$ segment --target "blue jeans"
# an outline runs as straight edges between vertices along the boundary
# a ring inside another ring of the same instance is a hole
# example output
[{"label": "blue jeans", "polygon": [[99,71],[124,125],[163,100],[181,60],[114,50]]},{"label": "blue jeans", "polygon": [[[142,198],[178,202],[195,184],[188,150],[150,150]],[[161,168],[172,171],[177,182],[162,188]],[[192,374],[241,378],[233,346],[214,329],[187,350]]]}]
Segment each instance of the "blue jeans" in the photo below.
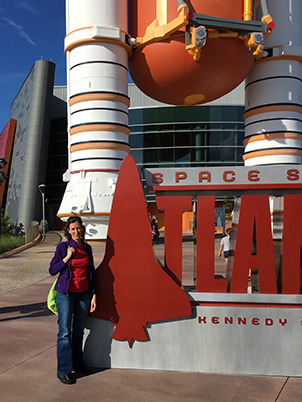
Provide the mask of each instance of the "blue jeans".
[{"label": "blue jeans", "polygon": [[82,355],[82,346],[84,330],[91,299],[89,290],[79,293],[73,292],[69,292],[67,295],[59,292],[58,291],[56,300],[58,311],[58,322],[59,330],[57,338],[57,375],[69,375],[73,368],[79,368],[84,366]]}]

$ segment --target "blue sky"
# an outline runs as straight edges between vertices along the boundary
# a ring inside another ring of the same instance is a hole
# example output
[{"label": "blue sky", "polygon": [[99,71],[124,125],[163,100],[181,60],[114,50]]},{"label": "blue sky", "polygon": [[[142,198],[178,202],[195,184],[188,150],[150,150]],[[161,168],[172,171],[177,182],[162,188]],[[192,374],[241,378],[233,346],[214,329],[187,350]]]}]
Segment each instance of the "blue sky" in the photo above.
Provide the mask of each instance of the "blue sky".
[{"label": "blue sky", "polygon": [[64,51],[65,23],[65,0],[0,0],[0,48],[1,52],[0,61],[0,133],[10,117],[10,106],[35,61],[42,59],[52,61],[56,64],[55,81],[55,85],[66,85],[66,65]]}]

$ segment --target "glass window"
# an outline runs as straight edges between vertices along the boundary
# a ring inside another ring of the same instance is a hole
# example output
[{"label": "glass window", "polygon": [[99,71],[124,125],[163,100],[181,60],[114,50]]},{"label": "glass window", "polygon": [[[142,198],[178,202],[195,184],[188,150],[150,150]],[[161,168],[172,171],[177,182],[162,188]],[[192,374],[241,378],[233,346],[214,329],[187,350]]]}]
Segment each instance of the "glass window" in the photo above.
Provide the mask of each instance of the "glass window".
[{"label": "glass window", "polygon": [[51,121],[51,125],[50,132],[56,134],[61,131],[65,133],[67,132],[66,127],[67,129],[67,119],[65,118],[60,118],[58,119],[54,119]]},{"label": "glass window", "polygon": [[179,123],[175,125],[175,130],[190,130],[191,126],[191,124],[190,123],[186,123],[180,124]]},{"label": "glass window", "polygon": [[221,144],[224,145],[236,145],[236,132],[232,131],[222,131],[222,140]]},{"label": "glass window", "polygon": [[148,149],[143,151],[144,163],[147,163],[158,162],[159,158],[158,157],[158,150]]},{"label": "glass window", "polygon": [[143,134],[131,134],[129,138],[129,143],[131,148],[143,148]]},{"label": "glass window", "polygon": [[242,146],[244,138],[245,137],[244,132],[239,131],[238,133],[237,131],[237,144],[238,146]]},{"label": "glass window", "polygon": [[173,133],[163,133],[159,135],[159,147],[172,147],[173,145]]},{"label": "glass window", "polygon": [[219,132],[222,128],[222,123],[214,123],[210,122],[209,125],[209,129],[212,130],[218,131],[219,129]]},{"label": "glass window", "polygon": [[159,162],[172,162],[173,160],[173,149],[169,148],[165,149],[159,149]]},{"label": "glass window", "polygon": [[191,120],[194,122],[198,122],[209,121],[209,113],[210,107],[208,106],[193,106],[191,109]]},{"label": "glass window", "polygon": [[53,143],[54,142],[59,141],[63,141],[65,140],[67,145],[68,134],[67,136],[67,131],[63,132],[59,132],[55,134],[50,134],[50,138],[49,141]]},{"label": "glass window", "polygon": [[212,131],[211,131],[208,138],[209,138],[209,145],[221,145],[221,131],[216,131],[218,132]]},{"label": "glass window", "polygon": [[182,132],[176,132],[174,135],[174,145],[177,146],[190,146],[190,133]]},{"label": "glass window", "polygon": [[158,125],[156,124],[147,124],[149,125],[144,125],[143,127],[143,131],[146,132],[151,132],[156,131],[157,133],[158,129]]},{"label": "glass window", "polygon": [[129,112],[129,125],[138,124],[142,124],[143,122],[143,109],[130,109]]},{"label": "glass window", "polygon": [[221,161],[221,148],[215,147],[209,147],[208,149],[209,161]]},{"label": "glass window", "polygon": [[157,120],[161,123],[165,123],[174,122],[175,120],[175,108],[173,107],[164,107],[159,109],[159,120]]},{"label": "glass window", "polygon": [[209,121],[213,122],[218,121],[223,121],[222,112],[223,107],[221,106],[212,106],[211,108],[210,106]]},{"label": "glass window", "polygon": [[[47,195],[48,203],[51,204],[60,204],[64,194],[66,188],[66,184],[65,182],[56,182],[52,184],[52,183],[48,181],[48,177],[46,178],[47,186],[47,190],[48,188]],[[62,181],[62,177],[61,176],[61,181]]]},{"label": "glass window", "polygon": [[191,108],[187,107],[175,107],[175,122],[190,122],[191,120]]},{"label": "glass window", "polygon": [[159,115],[158,108],[145,108],[143,112],[143,122],[144,124],[153,123],[158,123],[159,119]]},{"label": "glass window", "polygon": [[195,123],[191,124],[191,129],[194,130],[205,130],[209,128],[209,124],[207,123]]},{"label": "glass window", "polygon": [[[244,135],[244,124],[242,116],[244,110],[244,106],[212,106],[198,105],[190,107],[180,107],[176,106],[134,109],[129,110],[129,123],[131,127],[130,145],[132,149],[131,153],[138,165],[154,166],[161,163],[167,166],[184,165],[203,166],[235,165],[242,164],[242,156],[244,148],[242,142]],[[144,148],[143,154],[138,148]]]},{"label": "glass window", "polygon": [[190,162],[190,149],[175,149],[175,159],[174,157],[175,162]]},{"label": "glass window", "polygon": [[132,125],[134,126],[130,126],[131,132],[131,133],[136,132],[143,132],[143,126],[141,125]]},{"label": "glass window", "polygon": [[242,147],[238,147],[236,148],[237,158],[237,162],[243,162],[242,155],[243,157],[244,152],[244,148]]},{"label": "glass window", "polygon": [[68,165],[68,159],[66,151],[64,155],[55,156],[51,156],[48,158],[47,171],[49,171],[61,169],[66,169]]},{"label": "glass window", "polygon": [[222,121],[237,121],[238,119],[237,111],[237,107],[235,106],[224,106],[222,109]]},{"label": "glass window", "polygon": [[61,183],[63,182],[62,175],[63,171],[59,170],[57,171],[48,171],[47,174],[47,180],[46,178],[47,183],[51,184],[54,183]]},{"label": "glass window", "polygon": [[159,130],[162,131],[174,131],[174,124],[163,124],[159,125]]},{"label": "glass window", "polygon": [[245,111],[245,107],[244,106],[241,106],[237,107],[237,119],[235,120],[239,121],[243,121],[243,115]]},{"label": "glass window", "polygon": [[151,148],[158,147],[159,135],[160,134],[154,133],[152,134],[144,134],[143,137],[143,143],[145,148]]},{"label": "glass window", "polygon": [[222,150],[222,161],[227,162],[225,161],[230,161],[230,162],[235,160],[235,148],[233,147],[222,147],[221,152]]},{"label": "glass window", "polygon": [[49,144],[49,149],[48,151],[49,155],[65,155],[67,152],[67,141],[66,139],[61,141],[51,142]]}]

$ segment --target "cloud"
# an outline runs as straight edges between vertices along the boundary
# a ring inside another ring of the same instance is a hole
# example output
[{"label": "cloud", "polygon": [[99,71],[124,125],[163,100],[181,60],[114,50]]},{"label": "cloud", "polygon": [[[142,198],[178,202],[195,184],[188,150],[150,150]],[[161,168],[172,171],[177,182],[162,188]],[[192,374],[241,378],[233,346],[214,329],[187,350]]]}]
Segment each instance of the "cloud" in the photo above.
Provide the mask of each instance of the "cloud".
[{"label": "cloud", "polygon": [[14,7],[20,9],[25,10],[31,13],[32,15],[37,16],[39,13],[30,2],[24,1],[19,1],[15,3]]},{"label": "cloud", "polygon": [[27,40],[30,44],[35,46],[35,42],[31,39],[22,26],[21,26],[17,24],[11,20],[7,18],[3,17],[0,18],[8,23],[7,24],[11,26],[16,29],[19,35]]}]

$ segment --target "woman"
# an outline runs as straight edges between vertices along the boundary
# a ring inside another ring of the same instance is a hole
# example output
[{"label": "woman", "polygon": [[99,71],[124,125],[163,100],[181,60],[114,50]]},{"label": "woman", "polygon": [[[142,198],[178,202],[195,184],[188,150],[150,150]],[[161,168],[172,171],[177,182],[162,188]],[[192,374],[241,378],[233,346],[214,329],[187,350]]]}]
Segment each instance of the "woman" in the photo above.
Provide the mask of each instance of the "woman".
[{"label": "woman", "polygon": [[226,231],[226,235],[228,236],[223,237],[220,243],[220,247],[219,249],[218,256],[219,258],[222,256],[222,252],[223,253],[225,260],[227,266],[228,262],[229,248],[230,240],[231,230],[229,227]]},{"label": "woman", "polygon": [[152,232],[152,236],[153,244],[159,244],[159,238],[158,221],[156,215],[153,215],[152,217],[151,226]]},{"label": "woman", "polygon": [[85,325],[88,311],[90,306],[90,312],[95,311],[96,307],[95,278],[95,271],[91,246],[84,241],[85,228],[80,217],[74,216],[68,218],[64,231],[67,241],[58,244],[53,258],[50,263],[49,272],[52,276],[60,273],[55,288],[58,291],[56,300],[58,312],[58,322],[59,330],[57,340],[57,378],[64,384],[72,384],[75,382],[71,374],[72,369],[78,372],[90,374],[91,370],[85,367],[82,356],[82,344]]}]

